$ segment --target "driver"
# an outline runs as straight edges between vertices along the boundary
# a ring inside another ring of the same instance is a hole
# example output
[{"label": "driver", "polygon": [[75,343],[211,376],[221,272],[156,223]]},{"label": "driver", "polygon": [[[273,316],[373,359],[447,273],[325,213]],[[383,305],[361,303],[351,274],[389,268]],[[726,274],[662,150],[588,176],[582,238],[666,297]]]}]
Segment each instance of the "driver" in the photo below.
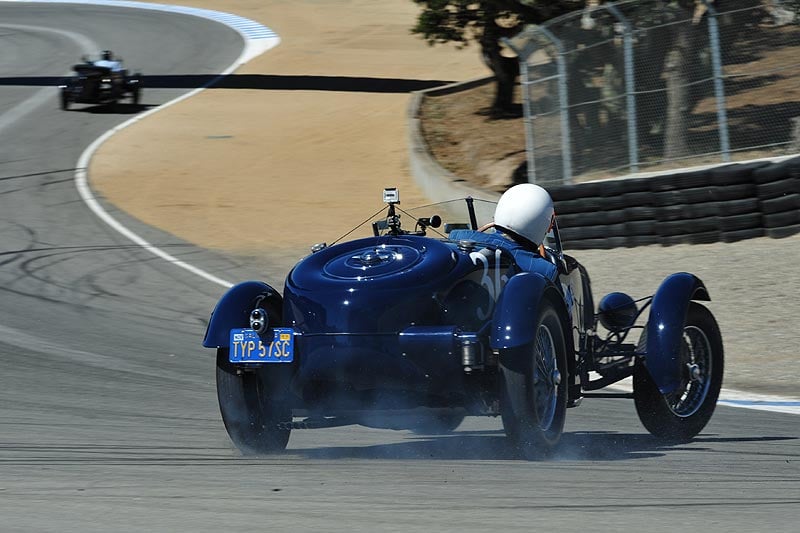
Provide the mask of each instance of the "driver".
[{"label": "driver", "polygon": [[548,192],[543,188],[534,184],[526,183],[513,186],[504,193],[499,200],[495,210],[493,226],[500,232],[512,240],[531,250],[539,249],[542,254],[544,239],[555,223],[555,214],[552,200]]},{"label": "driver", "polygon": [[105,50],[101,52],[101,59],[93,62],[94,66],[108,68],[113,72],[122,72],[122,62],[114,58],[113,53],[109,50]]}]

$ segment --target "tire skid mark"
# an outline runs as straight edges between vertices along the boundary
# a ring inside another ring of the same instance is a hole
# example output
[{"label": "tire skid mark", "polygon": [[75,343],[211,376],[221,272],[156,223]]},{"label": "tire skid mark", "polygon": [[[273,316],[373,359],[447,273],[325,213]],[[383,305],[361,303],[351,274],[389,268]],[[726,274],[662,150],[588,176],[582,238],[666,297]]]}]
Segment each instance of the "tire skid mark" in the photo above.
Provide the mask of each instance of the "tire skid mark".
[{"label": "tire skid mark", "polygon": [[[0,222],[3,222],[9,226],[18,228],[24,233],[28,235],[28,246],[22,250],[0,251],[0,267],[14,262],[23,254],[33,249],[36,241],[36,232],[32,229],[24,225],[18,223],[12,220],[2,219]],[[3,257],[7,255],[11,257]]]},{"label": "tire skid mark", "polygon": [[[67,296],[75,294],[87,297],[82,299],[69,298],[57,299],[51,294],[51,301],[79,306],[85,309],[93,308],[90,304],[96,299],[109,298],[122,298],[131,303],[130,315],[145,318],[151,318],[155,315],[147,296],[123,295],[114,293],[94,282],[85,281],[93,277],[100,277],[107,273],[118,273],[121,266],[141,267],[142,262],[133,258],[129,261],[101,267],[86,273],[74,280],[64,280],[59,282],[41,273],[73,259],[76,253],[104,253],[110,250],[129,250],[133,253],[141,253],[141,249],[134,245],[123,245],[119,246],[77,246],[32,248],[10,253],[14,254],[11,259],[3,262],[7,264],[20,259],[26,254],[35,253],[40,254],[21,261],[20,268],[22,274],[3,288],[3,290],[42,299],[43,293],[25,293],[20,290],[12,291],[15,282],[24,282],[26,278],[34,279],[45,285],[53,287]],[[186,309],[161,305],[158,309],[163,318],[173,320],[175,315],[183,317]],[[133,276],[133,280],[139,279],[141,275],[130,272],[128,276]],[[137,305],[148,311],[135,311]],[[80,290],[85,286],[90,286],[93,290]],[[48,261],[43,264],[35,264],[42,261]],[[52,260],[58,256],[59,260]]]}]

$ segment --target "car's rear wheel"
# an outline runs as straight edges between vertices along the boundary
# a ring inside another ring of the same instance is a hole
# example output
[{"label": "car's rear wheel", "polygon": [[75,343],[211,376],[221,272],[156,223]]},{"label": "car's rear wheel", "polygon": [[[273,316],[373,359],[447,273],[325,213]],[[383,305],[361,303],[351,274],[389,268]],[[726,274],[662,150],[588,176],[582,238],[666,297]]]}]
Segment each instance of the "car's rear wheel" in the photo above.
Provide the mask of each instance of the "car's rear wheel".
[{"label": "car's rear wheel", "polygon": [[683,331],[680,354],[681,376],[680,384],[674,392],[662,395],[643,362],[637,362],[634,370],[633,387],[636,410],[643,425],[652,435],[667,441],[682,442],[690,440],[704,428],[713,414],[722,384],[724,361],[721,333],[712,313],[705,307],[694,302],[690,302]]},{"label": "car's rear wheel", "polygon": [[229,348],[219,348],[217,352],[217,364],[216,377],[219,406],[225,427],[232,441],[243,454],[264,454],[280,452],[286,448],[290,434],[291,408],[288,399],[287,388],[290,372],[286,365],[278,364],[250,369],[244,369],[229,362]]},{"label": "car's rear wheel", "polygon": [[60,106],[62,110],[68,110],[70,105],[70,101],[68,92],[65,90],[61,90],[60,95]]},{"label": "car's rear wheel", "polygon": [[566,343],[562,324],[559,315],[551,303],[544,299],[537,318],[535,338],[532,342],[517,348],[501,351],[500,361],[504,384],[503,401],[501,407],[503,424],[509,439],[526,458],[534,459],[549,456],[556,447],[562,434],[566,415],[567,389]]}]

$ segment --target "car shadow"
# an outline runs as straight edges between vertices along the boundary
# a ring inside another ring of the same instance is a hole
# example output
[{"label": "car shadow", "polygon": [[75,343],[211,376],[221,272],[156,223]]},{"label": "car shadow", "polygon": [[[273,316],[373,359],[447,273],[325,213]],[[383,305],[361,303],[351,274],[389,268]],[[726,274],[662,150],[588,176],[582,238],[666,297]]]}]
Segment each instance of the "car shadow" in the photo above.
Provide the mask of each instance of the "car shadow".
[{"label": "car shadow", "polygon": [[[398,460],[526,460],[524,456],[510,444],[502,430],[492,431],[458,431],[448,435],[426,436],[413,436],[404,442],[360,447],[354,446],[339,446],[289,450],[288,454],[304,456],[310,459],[375,459]],[[570,432],[563,435],[557,453],[543,460],[550,461],[615,461],[651,458],[664,456],[667,452],[684,449],[703,450],[698,444],[712,443],[790,440],[796,437],[723,438],[712,436],[704,436],[683,444],[668,444],[648,434],[633,434],[610,432]]]},{"label": "car shadow", "polygon": [[[344,92],[389,93],[402,94],[452,84],[451,80],[431,80],[407,78],[388,78],[357,76],[278,75],[246,74],[216,75],[204,74],[176,74],[172,75],[139,75],[142,89],[193,89],[197,88],[222,89],[327,91]],[[64,76],[0,76],[0,86],[57,86],[64,80]]]},{"label": "car shadow", "polygon": [[80,112],[94,114],[136,114],[158,105],[153,104],[116,103],[118,104],[108,104],[90,105],[74,104],[66,111],[73,112]]}]

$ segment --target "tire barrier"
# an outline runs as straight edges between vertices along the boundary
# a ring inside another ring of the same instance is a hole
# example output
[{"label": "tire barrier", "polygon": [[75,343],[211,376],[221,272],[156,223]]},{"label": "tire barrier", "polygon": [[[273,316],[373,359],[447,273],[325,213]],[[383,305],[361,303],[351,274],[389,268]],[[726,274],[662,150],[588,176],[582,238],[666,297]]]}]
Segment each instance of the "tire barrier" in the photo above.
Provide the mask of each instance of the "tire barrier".
[{"label": "tire barrier", "polygon": [[[604,249],[653,245],[696,244],[719,242],[733,242],[760,237],[781,238],[800,233],[800,156],[779,161],[753,161],[658,176],[615,179],[560,186],[545,186],[554,200],[561,235],[568,249]],[[432,157],[421,130],[419,114],[420,103],[426,95],[451,93],[489,83],[494,78],[486,77],[469,82],[416,92],[408,107],[410,160],[411,173],[425,194],[435,203],[465,196],[496,201],[500,194],[475,187],[445,169]]]},{"label": "tire barrier", "polygon": [[573,185],[548,187],[558,216],[560,234],[567,248],[576,249],[631,247],[648,245],[703,244],[718,242],[731,242],[760,237],[783,238],[800,232],[800,156],[778,162],[762,161],[729,164],[718,167],[658,176],[592,182]]}]

